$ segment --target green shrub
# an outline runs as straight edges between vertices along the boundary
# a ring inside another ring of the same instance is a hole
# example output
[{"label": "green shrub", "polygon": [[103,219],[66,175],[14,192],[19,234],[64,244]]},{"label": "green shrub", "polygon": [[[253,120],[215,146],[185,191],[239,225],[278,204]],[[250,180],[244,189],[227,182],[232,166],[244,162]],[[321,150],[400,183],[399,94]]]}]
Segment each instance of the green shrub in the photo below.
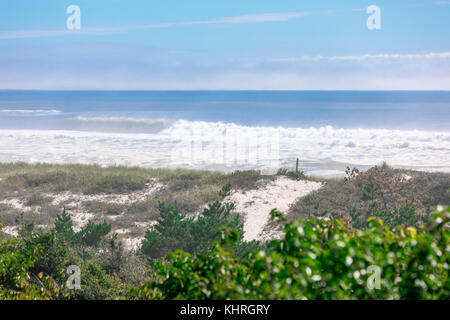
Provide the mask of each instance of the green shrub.
[{"label": "green shrub", "polygon": [[105,221],[102,223],[97,224],[92,222],[93,221],[88,221],[88,224],[75,234],[75,242],[87,246],[94,246],[98,245],[101,240],[111,231],[111,225]]},{"label": "green shrub", "polygon": [[[101,250],[97,247],[110,230],[111,226],[105,223],[97,224],[90,222],[78,232],[73,231],[71,218],[64,210],[55,220],[55,228],[49,231],[34,230],[34,223],[22,222],[17,239],[0,240],[0,299],[108,299],[120,298],[128,293],[128,284],[119,277],[121,269],[127,267],[122,246],[113,235]],[[81,289],[70,290],[65,287],[67,278],[66,269],[69,265],[78,265],[81,269]],[[131,279],[128,275],[122,279]]]},{"label": "green shrub", "polygon": [[67,298],[79,300],[96,300],[119,299],[123,298],[127,293],[126,284],[121,281],[118,277],[108,274],[97,261],[93,260],[94,261],[82,261],[78,264],[80,268],[81,280],[80,289],[74,290],[67,290]]},{"label": "green shrub", "polygon": [[45,261],[42,257],[43,251],[41,246],[35,244],[28,247],[28,250],[23,250],[23,245],[18,241],[11,239],[4,240],[0,238],[0,300],[5,299],[21,300],[36,299],[49,299],[57,297],[59,293],[59,289],[52,279],[41,272],[33,274],[31,271],[37,267],[37,263]]},{"label": "green shrub", "polygon": [[67,248],[57,239],[55,230],[47,232],[40,230],[34,231],[27,234],[22,234],[18,243],[18,252],[25,254],[35,248],[41,248],[40,254],[37,255],[34,264],[27,269],[34,274],[38,274],[42,272],[58,282],[60,282],[66,277],[64,276],[66,262]]},{"label": "green shrub", "polygon": [[82,228],[78,233],[73,230],[73,224],[70,215],[67,214],[65,208],[61,215],[57,215],[55,222],[55,229],[57,237],[60,240],[67,243],[77,244],[87,246],[94,246],[98,245],[103,238],[111,231],[111,225],[105,221],[102,223],[97,224],[92,222],[93,221],[88,221],[87,225]]},{"label": "green shrub", "polygon": [[[445,211],[435,214],[432,227],[428,231],[401,227],[391,230],[380,221],[374,218],[368,219],[367,228],[363,230],[351,229],[342,222],[310,219],[305,221],[297,220],[284,226],[284,239],[270,243],[268,249],[255,252],[243,260],[236,258],[226,246],[237,241],[237,230],[221,237],[221,243],[216,243],[213,251],[207,254],[193,255],[180,250],[167,256],[167,261],[161,261],[156,266],[158,278],[154,281],[147,283],[133,292],[136,298],[185,299],[450,299],[450,284],[448,275],[450,246],[448,225],[450,217],[450,208]],[[374,281],[379,270],[380,281]],[[282,215],[272,211],[273,215]]]},{"label": "green shrub", "polygon": [[[217,231],[223,226],[236,229],[243,235],[243,224],[240,220],[239,215],[232,213],[235,207],[233,203],[224,203],[217,201],[211,203],[199,214],[197,218],[188,217],[180,212],[177,206],[166,205],[163,203],[159,202],[160,216],[151,230],[147,230],[145,237],[142,243],[142,252],[151,258],[159,258],[163,257],[169,252],[180,249],[192,253],[203,253],[212,249],[211,243],[215,238]],[[229,187],[225,186],[221,192],[222,196],[229,191]]]},{"label": "green shrub", "polygon": [[54,223],[55,227],[55,229],[58,239],[64,242],[73,242],[75,239],[75,233],[73,229],[73,225],[72,220],[69,214],[68,215],[64,207],[62,214],[57,216]]},{"label": "green shrub", "polygon": [[157,258],[165,256],[168,252],[182,248],[186,250],[189,249],[188,244],[192,244],[193,240],[192,236],[188,230],[194,219],[188,218],[179,211],[178,207],[169,205],[159,202],[159,206],[160,216],[152,229],[146,231],[144,240],[143,240],[141,248],[142,252],[151,258]]}]

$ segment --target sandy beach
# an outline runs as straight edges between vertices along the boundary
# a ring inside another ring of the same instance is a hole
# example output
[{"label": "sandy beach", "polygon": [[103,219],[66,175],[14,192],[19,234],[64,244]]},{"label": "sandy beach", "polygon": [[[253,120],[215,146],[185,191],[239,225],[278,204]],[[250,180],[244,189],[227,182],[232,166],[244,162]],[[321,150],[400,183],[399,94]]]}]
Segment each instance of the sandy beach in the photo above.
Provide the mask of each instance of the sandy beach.
[{"label": "sandy beach", "polygon": [[269,183],[263,187],[245,192],[234,192],[227,200],[236,203],[236,210],[245,214],[245,221],[244,228],[245,232],[244,237],[245,241],[257,240],[261,240],[265,237],[261,233],[265,225],[269,221],[271,209],[275,209],[286,214],[290,206],[297,199],[307,195],[311,192],[319,189],[323,185],[317,182],[302,180],[299,181],[290,179],[286,177],[279,177],[274,181]]}]

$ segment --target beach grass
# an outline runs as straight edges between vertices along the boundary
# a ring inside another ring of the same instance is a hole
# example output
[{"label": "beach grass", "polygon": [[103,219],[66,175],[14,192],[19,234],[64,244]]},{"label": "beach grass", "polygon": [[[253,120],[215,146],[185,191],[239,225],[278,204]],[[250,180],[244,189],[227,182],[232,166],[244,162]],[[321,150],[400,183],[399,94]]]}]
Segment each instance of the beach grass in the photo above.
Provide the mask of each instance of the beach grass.
[{"label": "beach grass", "polygon": [[[31,164],[18,162],[16,163],[0,163],[0,203],[0,218],[5,226],[17,226],[19,215],[22,222],[31,222],[43,227],[52,225],[55,216],[66,207],[68,214],[82,211],[88,214],[95,223],[106,219],[116,229],[126,229],[129,235],[142,235],[149,223],[157,219],[159,212],[159,202],[175,204],[184,212],[194,215],[209,202],[216,200],[218,193],[224,185],[230,184],[232,189],[246,191],[273,180],[275,177],[262,175],[257,171],[236,171],[231,173],[203,170],[151,168],[117,166],[103,167],[96,165],[72,164],[53,164],[43,163]],[[133,202],[121,203],[106,201],[100,197],[107,195],[133,195],[143,191],[156,181],[164,187],[155,191],[148,197],[142,197]],[[56,195],[65,194],[90,196],[89,200],[77,202],[77,209],[73,205],[73,199],[62,200],[56,205],[53,201]]]},{"label": "beach grass", "polygon": [[314,213],[321,215],[326,212],[337,217],[349,216],[354,207],[362,211],[366,210],[371,201],[363,200],[362,191],[366,183],[372,179],[378,183],[379,190],[378,194],[384,198],[381,201],[386,209],[390,209],[398,207],[405,203],[412,203],[416,208],[416,214],[425,215],[435,210],[437,205],[446,205],[450,203],[450,174],[441,172],[428,172],[395,168],[383,163],[368,170],[366,180],[362,181],[355,179],[350,182],[342,178],[328,179],[322,188],[309,194],[305,197],[296,201],[291,207],[289,214],[291,217],[304,218]]}]

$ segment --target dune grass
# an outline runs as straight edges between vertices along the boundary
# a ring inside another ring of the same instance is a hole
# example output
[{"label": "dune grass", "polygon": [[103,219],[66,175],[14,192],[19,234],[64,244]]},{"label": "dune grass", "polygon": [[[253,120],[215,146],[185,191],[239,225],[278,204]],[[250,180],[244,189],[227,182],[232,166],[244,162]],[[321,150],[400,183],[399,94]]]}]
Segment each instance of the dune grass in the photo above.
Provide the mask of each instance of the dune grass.
[{"label": "dune grass", "polygon": [[[68,164],[49,164],[45,163],[31,164],[20,163],[0,163],[0,200],[18,199],[27,210],[22,214],[23,221],[32,221],[36,224],[42,224],[51,223],[56,214],[60,212],[66,205],[70,207],[70,201],[63,202],[56,206],[51,203],[52,199],[49,195],[56,195],[65,192],[87,195],[103,195],[132,194],[143,190],[156,179],[164,187],[146,198],[132,203],[121,204],[95,200],[82,202],[77,210],[93,214],[95,222],[100,222],[104,219],[111,223],[114,229],[128,229],[132,235],[142,235],[145,229],[141,225],[155,220],[159,216],[158,203],[160,201],[170,204],[176,204],[184,212],[191,214],[198,212],[206,203],[216,200],[219,190],[225,185],[229,183],[233,189],[246,190],[256,188],[256,183],[261,184],[271,181],[275,177],[261,175],[259,171],[236,171],[232,173],[225,173],[217,171],[178,169],[150,168],[117,166],[103,167],[96,165]],[[0,207],[0,218],[7,227],[17,225],[16,217],[23,211],[3,203]],[[69,207],[67,212],[71,214]]]},{"label": "dune grass", "polygon": [[328,179],[322,188],[298,200],[292,205],[289,213],[291,217],[304,218],[311,215],[319,216],[327,214],[344,219],[350,216],[354,208],[361,211],[366,211],[374,199],[364,199],[364,191],[369,181],[373,181],[376,185],[378,198],[384,210],[390,210],[401,206],[406,203],[414,205],[416,213],[422,216],[428,215],[435,210],[437,205],[448,205],[450,201],[450,173],[434,173],[393,168],[385,163],[367,170],[363,180],[362,176],[348,179],[343,178],[337,179]]}]

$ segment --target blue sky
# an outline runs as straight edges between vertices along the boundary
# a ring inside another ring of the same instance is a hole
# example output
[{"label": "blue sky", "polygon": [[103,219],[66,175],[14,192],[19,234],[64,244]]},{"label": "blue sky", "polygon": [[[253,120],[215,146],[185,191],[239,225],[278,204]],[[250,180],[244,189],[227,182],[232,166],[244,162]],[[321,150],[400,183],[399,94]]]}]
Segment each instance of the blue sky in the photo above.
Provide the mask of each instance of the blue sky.
[{"label": "blue sky", "polygon": [[[10,0],[0,2],[0,89],[104,89],[108,90],[185,89],[336,90],[450,90],[450,1],[428,0],[330,0],[302,1],[298,0],[268,1],[165,0],[161,1],[137,0]],[[81,8],[81,30],[66,30],[67,6],[75,4]],[[381,30],[368,30],[366,7],[377,4],[381,10]]]}]

